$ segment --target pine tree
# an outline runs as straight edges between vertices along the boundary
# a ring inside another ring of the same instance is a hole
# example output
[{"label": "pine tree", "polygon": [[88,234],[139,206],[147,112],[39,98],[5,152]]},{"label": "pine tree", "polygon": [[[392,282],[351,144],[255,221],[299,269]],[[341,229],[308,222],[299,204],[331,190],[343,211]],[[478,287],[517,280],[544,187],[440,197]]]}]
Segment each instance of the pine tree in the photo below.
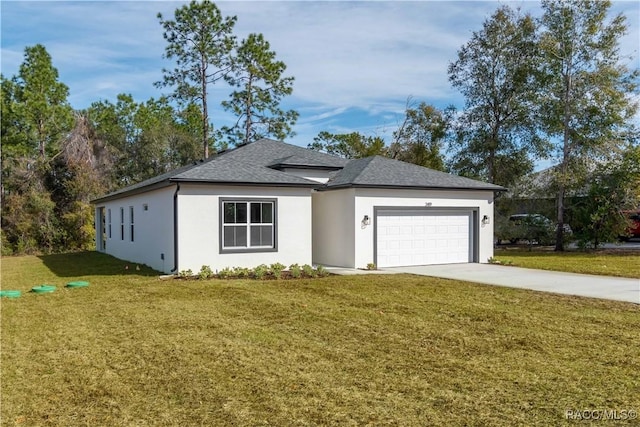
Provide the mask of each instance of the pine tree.
[{"label": "pine tree", "polygon": [[229,56],[234,46],[233,30],[237,17],[223,17],[220,11],[215,4],[207,0],[199,2],[194,0],[189,4],[175,10],[174,20],[165,20],[161,14],[157,15],[164,30],[163,36],[167,43],[164,56],[167,59],[175,59],[177,65],[173,70],[163,69],[164,79],[155,85],[159,87],[173,87],[174,91],[172,97],[185,105],[199,102],[201,109],[201,134],[204,158],[208,158],[211,141],[208,107],[209,86],[224,78],[230,70],[231,65]]},{"label": "pine tree", "polygon": [[230,95],[230,100],[221,103],[226,111],[231,111],[238,119],[233,126],[223,128],[223,132],[230,141],[237,144],[250,142],[260,138],[271,136],[281,140],[294,134],[291,128],[297,120],[298,112],[291,110],[285,111],[280,108],[280,103],[283,97],[292,94],[293,77],[282,77],[286,67],[284,63],[275,59],[275,52],[270,50],[270,45],[264,38],[262,34],[250,34],[238,47],[233,66],[233,73],[227,77],[228,82],[238,89]]}]

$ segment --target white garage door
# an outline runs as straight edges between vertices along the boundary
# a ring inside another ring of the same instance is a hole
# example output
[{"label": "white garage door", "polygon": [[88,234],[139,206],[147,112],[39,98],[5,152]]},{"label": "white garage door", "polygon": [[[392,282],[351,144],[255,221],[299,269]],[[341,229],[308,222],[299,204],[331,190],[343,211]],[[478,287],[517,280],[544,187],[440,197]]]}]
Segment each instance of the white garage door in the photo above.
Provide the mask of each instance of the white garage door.
[{"label": "white garage door", "polygon": [[460,263],[466,263],[471,261],[471,212],[453,213],[419,213],[410,211],[394,214],[391,210],[377,216],[377,248],[377,263],[379,267]]}]

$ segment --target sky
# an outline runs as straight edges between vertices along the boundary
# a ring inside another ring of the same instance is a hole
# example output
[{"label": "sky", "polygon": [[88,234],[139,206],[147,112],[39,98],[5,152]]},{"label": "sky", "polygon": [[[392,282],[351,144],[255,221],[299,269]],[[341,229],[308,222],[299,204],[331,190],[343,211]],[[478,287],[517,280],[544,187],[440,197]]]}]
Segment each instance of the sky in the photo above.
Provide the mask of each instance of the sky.
[{"label": "sky", "polygon": [[[262,33],[276,53],[276,57],[287,65],[285,76],[294,76],[293,94],[283,101],[282,107],[296,109],[300,115],[294,130],[297,134],[286,141],[305,147],[321,131],[336,133],[359,132],[363,134],[380,136],[389,141],[393,132],[402,121],[407,101],[429,103],[441,108],[451,105],[464,108],[464,99],[448,82],[447,67],[456,57],[458,50],[500,5],[506,4],[537,16],[542,13],[538,1],[358,1],[354,2],[334,1],[222,1],[216,3],[224,16],[238,16],[234,34],[241,40],[251,33]],[[158,89],[152,84],[162,79],[162,69],[174,66],[162,56],[166,45],[157,16],[161,12],[165,19],[172,19],[174,11],[188,2],[149,1],[21,1],[2,0],[0,4],[1,26],[0,70],[5,77],[16,75],[24,58],[24,48],[40,43],[46,47],[59,74],[59,79],[70,88],[69,101],[74,108],[83,109],[100,100],[114,101],[119,93],[129,93],[138,103],[169,93],[169,89]],[[613,13],[625,13],[629,31],[619,44],[627,66],[640,69],[640,1],[613,1]],[[209,94],[210,116],[216,128],[230,124],[233,118],[219,106],[232,92],[228,86],[220,84],[212,87]]]}]

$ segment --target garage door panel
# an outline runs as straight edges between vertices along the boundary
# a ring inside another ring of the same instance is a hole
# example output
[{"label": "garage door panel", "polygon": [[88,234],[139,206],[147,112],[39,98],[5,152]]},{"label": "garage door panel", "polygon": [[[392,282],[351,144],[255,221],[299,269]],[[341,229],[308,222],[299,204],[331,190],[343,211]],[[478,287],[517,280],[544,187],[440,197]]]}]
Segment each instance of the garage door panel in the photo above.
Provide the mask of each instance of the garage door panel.
[{"label": "garage door panel", "polygon": [[377,246],[377,262],[380,267],[454,263],[465,263],[470,261],[471,229],[470,224],[471,212],[466,212],[441,214],[435,213],[409,215],[405,213],[396,215],[386,213],[377,216],[376,224]]}]

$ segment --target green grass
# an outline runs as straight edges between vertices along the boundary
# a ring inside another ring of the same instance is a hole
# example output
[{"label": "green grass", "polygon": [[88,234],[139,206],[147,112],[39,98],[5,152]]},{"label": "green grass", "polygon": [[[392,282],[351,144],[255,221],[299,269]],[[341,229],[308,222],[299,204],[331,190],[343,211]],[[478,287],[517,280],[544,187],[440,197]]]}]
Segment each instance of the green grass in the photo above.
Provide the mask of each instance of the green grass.
[{"label": "green grass", "polygon": [[[47,295],[26,294],[16,300],[2,299],[1,358],[1,425],[56,426],[319,425],[476,426],[527,426],[576,425],[564,419],[566,409],[595,409],[640,410],[639,353],[640,308],[633,304],[555,295],[406,275],[334,276],[316,280],[262,281],[225,280],[197,281],[160,280],[147,270],[124,269],[125,263],[100,254],[74,254],[51,257],[3,258],[2,263],[2,288],[26,290],[39,283],[55,283],[60,289]],[[90,280],[88,288],[66,289],[61,286],[69,280]]]},{"label": "green grass", "polygon": [[495,251],[495,257],[498,261],[510,263],[515,266],[528,268],[588,274],[636,278],[640,278],[640,251],[608,250],[602,250],[594,252],[579,252],[575,251],[555,252],[548,250],[538,250],[530,251],[518,248],[519,249],[501,249]]}]

